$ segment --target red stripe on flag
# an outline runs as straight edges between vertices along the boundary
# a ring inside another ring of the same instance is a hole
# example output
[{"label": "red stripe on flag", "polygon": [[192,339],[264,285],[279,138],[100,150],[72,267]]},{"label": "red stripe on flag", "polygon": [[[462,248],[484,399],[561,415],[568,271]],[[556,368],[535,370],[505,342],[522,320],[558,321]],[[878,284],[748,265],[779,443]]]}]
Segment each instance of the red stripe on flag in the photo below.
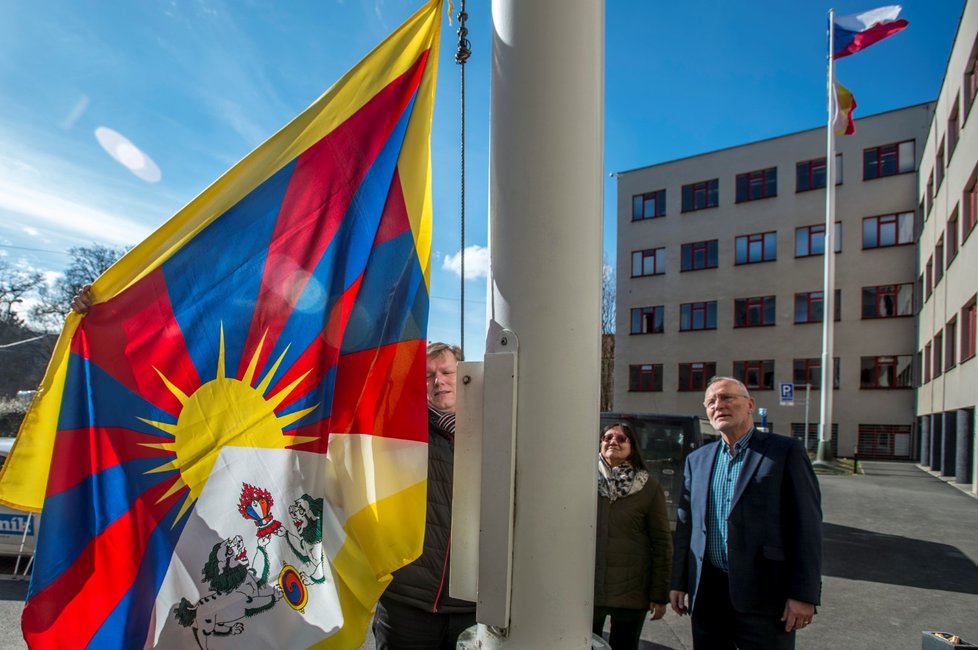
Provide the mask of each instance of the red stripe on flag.
[{"label": "red stripe on flag", "polygon": [[[302,153],[296,162],[269,247],[268,259],[249,334],[241,360],[240,376],[265,333],[270,341],[277,340],[311,274],[325,252],[361,183],[417,89],[429,55],[425,50],[410,69],[386,86],[345,122]],[[265,344],[259,359],[259,367],[263,367],[273,347]]]},{"label": "red stripe on flag", "polygon": [[48,496],[70,489],[93,474],[137,458],[158,457],[162,460],[174,454],[161,450],[144,446],[140,443],[162,443],[170,439],[119,428],[90,428],[88,429],[62,430],[58,432],[52,457],[52,466],[47,487]]},{"label": "red stripe on flag", "polygon": [[90,360],[122,384],[157,407],[171,414],[179,413],[182,405],[165,386],[153,368],[158,368],[167,378],[188,395],[199,387],[200,380],[195,367],[187,354],[187,346],[172,310],[162,269],[157,269],[130,288],[106,302],[95,305],[85,317],[72,341],[72,351]]},{"label": "red stripe on flag", "polygon": [[162,518],[178,499],[182,499],[186,491],[182,489],[161,503],[155,503],[174,481],[166,481],[148,490],[135,501],[129,511],[103,531],[55,581],[27,602],[22,617],[22,629],[25,641],[33,649],[85,647],[129,590],[137,574],[150,537]]},{"label": "red stripe on flag", "polygon": [[410,228],[410,223],[405,204],[399,173],[396,167],[390,191],[388,196],[373,245],[376,246],[398,236]]},{"label": "red stripe on flag", "polygon": [[424,381],[426,362],[426,341],[413,340],[346,355],[339,359],[330,428],[333,433],[365,433],[384,437],[423,441],[427,440],[426,388]]}]

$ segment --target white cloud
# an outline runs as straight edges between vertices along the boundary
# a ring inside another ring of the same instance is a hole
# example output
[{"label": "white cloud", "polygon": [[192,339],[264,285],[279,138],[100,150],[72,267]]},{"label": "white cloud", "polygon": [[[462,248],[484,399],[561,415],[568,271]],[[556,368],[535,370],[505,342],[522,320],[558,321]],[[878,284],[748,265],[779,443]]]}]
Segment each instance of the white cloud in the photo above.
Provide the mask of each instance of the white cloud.
[{"label": "white cloud", "polygon": [[[465,279],[469,280],[488,277],[489,263],[490,260],[488,248],[477,245],[472,245],[465,248]],[[445,256],[442,263],[442,268],[451,272],[457,276],[461,275],[462,256],[460,252],[453,255]]]}]

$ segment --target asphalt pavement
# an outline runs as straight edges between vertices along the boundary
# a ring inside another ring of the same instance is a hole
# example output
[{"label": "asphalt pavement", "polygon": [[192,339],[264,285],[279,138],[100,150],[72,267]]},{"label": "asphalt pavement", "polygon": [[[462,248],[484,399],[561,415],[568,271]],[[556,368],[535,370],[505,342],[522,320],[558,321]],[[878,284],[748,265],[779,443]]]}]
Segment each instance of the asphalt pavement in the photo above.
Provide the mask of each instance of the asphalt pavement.
[{"label": "asphalt pavement", "polygon": [[[820,475],[825,526],[823,581],[823,601],[813,624],[797,635],[797,650],[922,649],[922,631],[943,631],[958,634],[965,640],[978,644],[978,498],[910,463],[863,462],[863,475]],[[27,585],[24,581],[0,580],[0,650],[26,649],[20,634],[19,620]],[[686,650],[692,648],[688,618],[680,618],[670,611],[662,621],[645,623],[640,650]],[[370,637],[360,650],[373,649]]]}]

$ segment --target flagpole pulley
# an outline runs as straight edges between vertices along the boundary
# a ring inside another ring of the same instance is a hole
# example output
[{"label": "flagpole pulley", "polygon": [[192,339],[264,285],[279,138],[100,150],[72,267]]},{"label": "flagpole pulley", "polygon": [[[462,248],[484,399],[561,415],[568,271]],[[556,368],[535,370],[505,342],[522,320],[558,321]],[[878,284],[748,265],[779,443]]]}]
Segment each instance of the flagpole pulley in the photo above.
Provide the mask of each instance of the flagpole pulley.
[{"label": "flagpole pulley", "polygon": [[468,30],[466,26],[468,15],[465,9],[465,0],[461,0],[460,7],[457,17],[459,24],[457,31],[458,43],[454,61],[460,66],[460,254],[460,337],[459,346],[463,353],[464,359],[465,323],[465,176],[465,64],[471,56],[471,45],[468,39]]}]

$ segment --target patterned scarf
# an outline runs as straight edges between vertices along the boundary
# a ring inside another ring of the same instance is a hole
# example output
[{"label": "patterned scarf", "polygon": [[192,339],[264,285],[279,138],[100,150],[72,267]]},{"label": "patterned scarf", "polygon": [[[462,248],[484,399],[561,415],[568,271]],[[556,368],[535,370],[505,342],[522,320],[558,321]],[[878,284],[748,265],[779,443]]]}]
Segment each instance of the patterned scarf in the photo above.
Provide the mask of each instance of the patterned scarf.
[{"label": "patterned scarf", "polygon": [[612,502],[619,498],[629,496],[640,491],[648,481],[649,475],[646,470],[636,470],[628,461],[624,461],[615,467],[611,467],[603,458],[599,456],[598,496],[606,497]]},{"label": "patterned scarf", "polygon": [[456,426],[456,414],[453,412],[446,412],[440,411],[429,406],[428,413],[429,423],[435,426],[435,428],[454,444],[454,438]]}]

